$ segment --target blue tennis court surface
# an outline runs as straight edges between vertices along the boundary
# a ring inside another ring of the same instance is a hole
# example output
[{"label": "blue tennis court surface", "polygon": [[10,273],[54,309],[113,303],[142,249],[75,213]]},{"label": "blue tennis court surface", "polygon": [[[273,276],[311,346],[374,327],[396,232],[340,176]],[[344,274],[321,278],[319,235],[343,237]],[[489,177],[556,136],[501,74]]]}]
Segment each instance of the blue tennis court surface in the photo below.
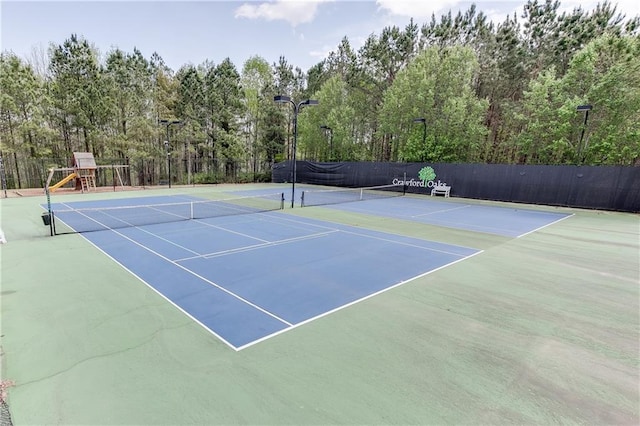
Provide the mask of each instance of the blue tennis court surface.
[{"label": "blue tennis court surface", "polygon": [[[438,269],[477,254],[478,250],[288,215],[282,212],[265,212],[96,231],[83,234],[93,244],[232,348],[239,350],[370,297]],[[153,202],[162,203],[174,201],[175,197],[154,197]],[[88,207],[87,203],[71,203],[63,207]],[[141,203],[140,199],[128,199],[128,206]],[[92,207],[104,206],[106,202],[91,203]],[[146,196],[142,202],[149,203],[150,199]]]},{"label": "blue tennis court surface", "polygon": [[406,196],[390,199],[374,199],[341,204],[322,206],[357,213],[369,214],[453,228],[517,238],[571,216],[570,214],[532,210],[524,208],[513,208],[467,204],[456,202],[448,202],[441,199],[432,199],[427,196],[419,198]]}]

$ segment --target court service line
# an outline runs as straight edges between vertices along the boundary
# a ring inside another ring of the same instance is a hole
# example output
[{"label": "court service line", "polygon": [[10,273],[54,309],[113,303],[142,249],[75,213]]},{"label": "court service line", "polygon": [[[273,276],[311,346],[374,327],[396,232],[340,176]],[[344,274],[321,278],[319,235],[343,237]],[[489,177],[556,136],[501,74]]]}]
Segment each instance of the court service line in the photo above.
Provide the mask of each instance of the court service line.
[{"label": "court service line", "polygon": [[[556,221],[520,235],[505,235],[505,231],[511,233],[512,229],[506,229],[498,227],[483,225],[470,225],[467,227],[460,227],[465,222],[455,221],[450,221],[443,219],[436,219],[431,222],[425,222],[428,224],[461,230],[465,230],[493,235],[508,236],[514,238],[520,238],[520,237],[536,231],[557,222]],[[494,208],[490,206],[478,206],[470,204],[464,206],[421,214],[408,216],[399,214],[392,214],[382,217],[390,217],[405,220],[414,218],[419,219],[425,216],[442,213],[465,208],[478,207],[485,207]],[[357,212],[377,216],[381,216],[379,212],[375,210],[355,207],[349,207],[346,211]],[[529,212],[549,215],[558,213],[532,210],[527,210]],[[506,207],[496,207],[502,209]]]},{"label": "court service line", "polygon": [[394,240],[356,232],[343,230],[342,232],[350,234],[364,237],[383,241],[401,245],[416,248],[434,252],[437,252],[457,256],[463,256],[462,254],[426,247]]},{"label": "court service line", "polygon": [[322,237],[332,233],[339,232],[338,230],[328,231],[329,232],[320,233],[274,241],[248,246],[209,253],[191,257],[176,259],[175,262],[181,262],[201,258],[209,259],[225,255],[239,253],[267,247],[295,242],[305,240]]},{"label": "court service line", "polygon": [[[414,246],[410,244],[391,239],[387,239],[353,231],[349,231],[344,229],[340,229],[340,227],[332,228],[326,226],[309,223],[303,221],[282,217],[282,219],[288,222],[292,222],[304,225],[312,226],[325,229],[336,230],[354,235],[363,236],[389,242],[410,246]],[[383,231],[369,230],[372,232],[381,233],[396,236],[399,238],[410,238],[428,242],[432,242],[429,240],[425,240],[413,237]],[[458,253],[453,253],[431,248],[419,246],[415,246],[419,248],[436,252],[441,252],[447,254],[452,254],[458,256],[462,255]],[[447,244],[449,245],[463,248],[471,250],[478,250],[474,248],[452,244]],[[343,228],[355,228],[353,225],[339,224]]]},{"label": "court service line", "polygon": [[[425,223],[429,225],[433,225],[440,226],[457,230],[469,231],[493,235],[498,235],[498,236],[515,238],[515,236],[511,234],[511,229],[492,226],[465,223],[464,221],[454,221],[437,218],[427,222],[417,222],[420,223]],[[510,234],[505,234],[506,231]]]},{"label": "court service line", "polygon": [[259,306],[240,296],[193,271],[181,265],[161,254],[115,230],[111,230],[115,233],[157,256],[166,261],[174,265],[192,275],[213,286],[224,292],[248,305],[281,322],[290,326],[292,324],[287,321]]},{"label": "court service line", "polygon": [[472,206],[470,205],[463,205],[463,206],[446,209],[440,210],[414,215],[409,216],[409,217],[414,218],[418,218],[424,216],[435,214],[443,213],[453,211],[468,208]]},{"label": "court service line", "polygon": [[245,237],[251,239],[259,241],[266,243],[269,243],[269,241],[256,237],[236,231],[229,229],[216,225],[205,222],[203,220],[199,219],[194,219],[194,221],[202,224],[207,226],[208,227],[214,228]]},{"label": "court service line", "polygon": [[148,234],[154,237],[170,244],[174,246],[195,254],[200,255],[201,254],[197,252],[186,247],[176,243],[157,234],[137,226],[133,227],[143,232]]},{"label": "court service line", "polygon": [[316,320],[334,313],[381,294],[412,281],[430,274],[439,270],[468,259],[484,252],[484,249],[477,252],[433,269],[418,275],[399,282],[395,284],[363,297],[318,315],[295,324],[288,328],[280,330],[249,343],[236,348],[236,352],[242,350],[271,338],[289,331],[293,329],[304,325]]}]

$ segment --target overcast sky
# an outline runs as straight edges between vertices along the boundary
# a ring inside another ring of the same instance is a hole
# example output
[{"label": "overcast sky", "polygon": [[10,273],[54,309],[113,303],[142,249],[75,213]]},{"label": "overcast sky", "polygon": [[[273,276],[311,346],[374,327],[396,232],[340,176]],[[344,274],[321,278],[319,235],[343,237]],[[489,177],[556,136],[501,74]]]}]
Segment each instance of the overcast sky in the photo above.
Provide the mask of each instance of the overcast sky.
[{"label": "overcast sky", "polygon": [[[46,1],[10,1],[2,0],[0,4],[1,24],[0,43],[3,51],[9,50],[26,59],[30,58],[34,49],[45,49],[52,43],[60,44],[73,33],[83,36],[104,54],[116,47],[130,53],[136,46],[148,59],[155,50],[174,71],[188,63],[197,65],[208,59],[217,64],[228,56],[240,71],[245,61],[256,54],[271,63],[276,62],[282,54],[292,66],[307,70],[336,48],[343,37],[347,36],[356,50],[370,34],[379,34],[385,26],[396,25],[403,28],[412,16],[419,26],[430,20],[432,13],[439,17],[451,10],[455,14],[459,10],[466,11],[472,3],[496,22],[502,22],[507,15],[515,13],[521,15],[525,1],[499,0],[456,1],[452,0],[368,0],[352,1],[330,0],[216,1]],[[618,10],[629,16],[640,15],[639,0],[622,0],[611,2],[618,5]],[[578,6],[591,11],[598,1],[563,0],[560,8],[569,11]]]}]

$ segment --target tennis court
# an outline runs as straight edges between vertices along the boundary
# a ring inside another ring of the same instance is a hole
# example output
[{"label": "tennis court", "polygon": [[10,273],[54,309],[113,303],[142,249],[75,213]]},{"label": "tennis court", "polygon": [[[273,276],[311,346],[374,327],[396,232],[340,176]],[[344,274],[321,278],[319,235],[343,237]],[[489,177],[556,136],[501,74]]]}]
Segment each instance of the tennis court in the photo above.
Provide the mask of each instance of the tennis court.
[{"label": "tennis court", "polygon": [[[534,210],[520,206],[490,206],[448,201],[426,196],[412,196],[399,197],[402,193],[399,189],[390,193],[390,186],[383,186],[383,192],[379,188],[367,189],[323,189],[317,190],[307,186],[302,195],[307,205],[328,207],[356,213],[362,213],[397,219],[408,220],[428,224],[479,232],[491,233],[511,237],[519,237],[569,217],[570,214],[558,212]],[[389,202],[388,196],[393,198],[393,202]]]},{"label": "tennis court", "polygon": [[[53,198],[58,232],[87,231],[51,237],[40,217],[45,196],[2,198],[0,222],[8,240],[0,249],[2,272],[2,378],[13,382],[7,398],[15,424],[542,424],[559,423],[636,424],[640,421],[638,343],[640,336],[640,219],[634,214],[411,196],[290,209],[287,200],[290,186],[269,184],[163,188],[137,192],[73,194]],[[248,201],[247,196],[271,194],[285,192],[285,200],[269,197],[267,202]],[[162,223],[144,224],[158,208],[171,217]],[[156,206],[141,215],[129,213],[143,204]],[[197,208],[213,198],[215,208]]]},{"label": "tennis court", "polygon": [[[57,220],[72,230],[84,233],[90,242],[232,348],[238,350],[370,297],[435,270],[477,254],[477,250],[309,219],[288,217],[270,211],[284,198],[284,194],[262,194],[219,201],[211,201],[182,195],[68,203],[52,206]],[[275,267],[272,259],[285,259],[287,266]]]}]

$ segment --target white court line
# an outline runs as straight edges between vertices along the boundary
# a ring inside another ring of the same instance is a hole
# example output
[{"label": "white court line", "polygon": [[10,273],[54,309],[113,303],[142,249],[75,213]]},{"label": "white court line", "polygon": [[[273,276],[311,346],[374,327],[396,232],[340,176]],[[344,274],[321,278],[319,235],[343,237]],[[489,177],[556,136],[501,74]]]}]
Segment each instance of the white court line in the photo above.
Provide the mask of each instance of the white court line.
[{"label": "white court line", "polygon": [[468,208],[472,206],[470,205],[463,205],[463,206],[447,209],[439,210],[431,212],[425,213],[410,216],[408,217],[416,218],[420,217],[434,214],[441,213],[458,210]]},{"label": "white court line", "polygon": [[141,227],[136,226],[132,227],[135,228],[150,235],[154,237],[170,244],[174,246],[182,249],[189,252],[199,255],[200,253],[183,246],[165,238],[157,234],[141,228]]},{"label": "white court line", "polygon": [[[117,220],[126,225],[127,228],[134,228],[139,230],[158,239],[170,244],[174,246],[189,252],[199,255],[200,253],[183,246],[165,238],[157,234],[144,229],[140,226],[134,225],[128,222],[114,216],[103,213],[110,217]],[[83,216],[105,227],[106,228],[102,230],[114,230],[114,228],[108,226],[103,224],[97,220],[92,218],[78,210],[73,211],[78,212]],[[176,223],[172,221],[171,223]],[[122,235],[119,231],[118,233]]]},{"label": "white court line", "polygon": [[[457,256],[463,256],[462,254],[450,252],[433,248],[420,246],[418,245],[407,243],[370,235],[349,231],[342,231],[342,232],[359,236],[378,240],[392,243],[410,247],[415,248],[421,249],[429,251],[442,253]],[[455,246],[452,244],[446,244],[449,245]]]},{"label": "white court line", "polygon": [[[277,224],[283,222],[291,222],[296,224],[296,228],[307,230],[310,227],[334,231],[340,229],[333,227],[312,223],[307,222],[300,220],[293,219],[294,216],[290,216],[278,215],[277,220],[269,220],[272,222]],[[314,219],[309,219],[311,220],[327,222],[326,220]],[[276,219],[276,216],[269,216],[270,219]],[[352,227],[354,226],[348,225],[343,225],[346,226]]]},{"label": "white court line", "polygon": [[[377,239],[403,245],[413,246],[413,245],[390,239],[386,239],[369,234],[346,230],[338,228],[330,228],[325,226],[307,223],[303,221],[282,217],[282,219],[304,225],[333,230],[337,230],[342,232],[365,237]],[[409,238],[422,241],[433,242],[433,241],[394,233],[385,231],[369,230],[372,232],[390,235],[400,238]],[[461,256],[461,254],[451,253],[432,248],[420,246],[414,246],[423,249],[428,250]],[[443,244],[467,249],[476,251],[477,249],[460,245],[443,243]],[[342,226],[354,229],[354,225],[341,224]]]},{"label": "white court line", "polygon": [[555,221],[544,225],[540,227],[517,236],[516,238],[519,238],[527,235],[542,229],[549,226],[553,225],[559,222],[574,216],[574,214],[569,214],[571,215],[566,216]]},{"label": "white court line", "polygon": [[290,323],[274,314],[240,296],[208,279],[185,267],[144,245],[113,229],[112,231],[142,248],[154,254],[164,260],[176,266],[194,276],[215,287],[237,299],[252,307],[285,324],[290,325]]},{"label": "white court line", "polygon": [[422,277],[459,262],[461,262],[484,252],[483,250],[482,250],[465,257],[428,271],[424,273],[402,281],[373,293],[328,311],[316,316],[295,324],[287,328],[263,337],[247,344],[236,348],[236,352],[242,350],[281,334],[336,312],[381,294],[395,288]]},{"label": "white court line", "polygon": [[251,239],[259,241],[266,243],[269,243],[269,241],[256,237],[229,229],[217,225],[206,223],[199,219],[194,219],[194,221],[205,225],[209,227],[225,231],[226,232],[242,236]]},{"label": "white court line", "polygon": [[[285,332],[360,302],[438,270],[481,253],[480,251],[406,280],[400,282],[359,299],[294,325],[261,307],[224,288],[212,281],[186,268],[146,246],[128,237],[115,229],[110,230],[115,233],[166,261],[171,263],[198,278],[248,305],[285,324],[288,327],[239,347],[233,345],[213,330],[201,322],[151,285],[99,247],[94,244],[83,235],[91,244],[129,272],[191,319],[232,349],[238,351]],[[269,245],[318,237],[338,232],[345,232],[357,235],[410,246],[413,245],[360,233],[342,230],[282,217],[279,219],[309,228],[314,227],[328,230],[327,232],[264,244]],[[424,247],[415,246],[423,249],[432,250]],[[277,219],[274,217],[269,215],[269,219]],[[353,227],[348,224],[343,227]],[[265,246],[261,244],[254,247]],[[460,256],[459,254],[449,254]],[[270,220],[276,223],[276,220]],[[251,249],[246,247],[243,249]]]},{"label": "white court line", "polygon": [[[459,226],[465,222],[448,221],[443,219],[438,219],[435,223],[427,222],[427,224],[431,224],[459,230],[464,230],[494,235],[505,236],[515,238],[519,238],[541,229],[545,227],[556,223],[567,218],[565,217],[520,235],[507,235],[503,232],[511,232],[511,230],[503,228],[484,225],[471,225],[464,227]],[[468,204],[458,207],[415,215],[408,216],[398,215],[392,215],[391,217],[399,219],[415,218],[462,209],[477,206]],[[348,211],[380,216],[376,210],[361,208],[349,208]],[[532,210],[527,210],[527,212],[545,214],[556,214],[558,213]],[[497,207],[501,208],[505,207]]]},{"label": "white court line", "polygon": [[[106,225],[98,220],[91,217],[82,211],[88,209],[75,209],[70,207],[71,212],[79,214],[96,223],[105,229],[98,229],[94,231],[113,230],[115,228]],[[126,225],[126,227],[138,227],[124,220],[108,214],[101,210],[100,209],[100,213],[101,213],[118,221]],[[78,232],[76,229],[69,225],[68,226],[75,231]],[[65,224],[64,220],[60,220]],[[99,211],[96,208],[95,211]],[[67,211],[62,213],[68,213]],[[55,216],[55,210],[54,213]]]},{"label": "white court line", "polygon": [[[454,222],[441,219],[436,219],[436,222],[422,222],[418,221],[417,223],[441,226],[458,230],[461,230],[477,232],[495,235],[506,236],[501,231],[506,231],[502,228],[496,228],[488,226],[472,225],[462,228],[460,226],[461,222]],[[346,211],[366,214],[379,217],[387,217],[402,220],[411,220],[411,218],[418,216],[409,216],[397,214],[392,214],[388,216],[380,215],[379,211],[368,209],[350,208]],[[473,207],[472,205],[466,205],[463,207],[455,208],[449,210],[456,210],[460,208]],[[430,213],[430,214],[444,212],[448,209]]]},{"label": "white court line", "polygon": [[249,246],[209,253],[191,257],[176,259],[175,262],[181,262],[201,258],[206,258],[206,259],[218,257],[230,254],[238,253],[272,246],[284,244],[316,238],[322,237],[332,233],[339,232],[338,230],[321,233],[313,234],[299,237],[295,237],[282,240],[273,241]]},{"label": "white court line", "polygon": [[237,348],[221,336],[208,327],[193,316],[155,288],[139,276],[97,245],[87,238],[84,234],[80,234],[82,238],[106,256],[124,269],[161,297],[180,311],[189,318],[213,335],[230,348],[237,351]]}]

